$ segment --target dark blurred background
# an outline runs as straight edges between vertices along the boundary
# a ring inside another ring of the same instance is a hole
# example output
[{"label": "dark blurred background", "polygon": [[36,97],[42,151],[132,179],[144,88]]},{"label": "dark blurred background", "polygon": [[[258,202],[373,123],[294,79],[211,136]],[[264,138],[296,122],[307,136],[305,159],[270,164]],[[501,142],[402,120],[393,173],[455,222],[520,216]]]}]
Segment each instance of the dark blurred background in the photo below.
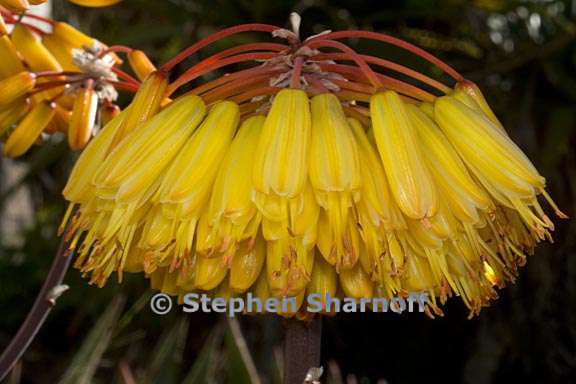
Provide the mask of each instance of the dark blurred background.
[{"label": "dark blurred background", "polygon": [[[303,16],[303,33],[309,35],[325,30],[360,29],[385,32],[423,46],[478,83],[510,134],[546,177],[551,195],[569,216],[575,217],[576,191],[576,39],[576,0],[540,0],[520,1],[486,0],[325,1],[319,0],[125,0],[120,6],[98,10],[81,9],[63,1],[54,1],[54,17],[80,27],[108,44],[125,44],[145,50],[159,64],[193,42],[226,26],[249,22],[263,22],[284,26],[291,10]],[[459,299],[452,299],[445,308],[445,317],[432,320],[416,314],[386,314],[342,315],[324,320],[322,363],[325,368],[324,383],[410,383],[433,382],[456,383],[576,383],[576,295],[575,220],[557,221],[554,244],[542,244],[523,269],[516,283],[499,292],[501,297],[471,321]],[[103,290],[90,286],[72,269],[65,280],[70,287],[8,382],[15,383],[246,383],[255,378],[254,364],[263,383],[279,383],[282,320],[271,317],[245,317],[231,323],[218,316],[206,314],[156,316],[149,311],[147,282],[136,276],[119,285],[111,281]],[[31,306],[57,248],[56,229],[65,207],[60,193],[74,159],[64,143],[56,140],[13,162],[0,157],[0,350],[8,343]],[[438,76],[424,62],[414,61],[384,44],[349,42],[360,51],[402,62],[416,69]],[[250,34],[226,42],[231,45],[250,40]]]}]

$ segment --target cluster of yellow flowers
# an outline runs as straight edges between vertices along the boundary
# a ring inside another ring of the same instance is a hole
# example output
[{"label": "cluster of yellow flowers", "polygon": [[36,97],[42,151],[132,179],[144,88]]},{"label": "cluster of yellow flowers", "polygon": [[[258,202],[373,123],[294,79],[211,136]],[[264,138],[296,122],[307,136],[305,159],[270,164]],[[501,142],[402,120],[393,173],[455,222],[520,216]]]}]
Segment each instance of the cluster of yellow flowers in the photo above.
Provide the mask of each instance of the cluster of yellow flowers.
[{"label": "cluster of yellow flowers", "polygon": [[[77,150],[83,148],[95,132],[95,126],[104,125],[120,111],[114,103],[117,96],[117,89],[135,92],[139,88],[140,82],[117,68],[122,62],[118,56],[105,45],[67,24],[29,14],[18,15],[2,10],[0,17],[0,113],[0,137],[8,138],[3,151],[5,156],[16,157],[22,155],[36,142],[42,139],[42,133],[49,134],[60,132],[66,134],[71,148]],[[155,68],[141,51],[127,49],[129,61],[137,76],[144,77]],[[27,22],[33,18],[47,28],[47,32]]]},{"label": "cluster of yellow flowers", "polygon": [[[0,0],[0,8],[4,8],[10,11],[17,12],[24,12],[28,10],[30,6],[39,5],[44,3],[48,0]],[[88,7],[104,7],[113,5],[118,3],[123,0],[67,0],[73,3],[81,6]]]},{"label": "cluster of yellow flowers", "polygon": [[[207,291],[223,298],[252,292],[256,297],[297,297],[300,304],[307,293],[358,298],[389,297],[422,290],[429,294],[428,314],[442,314],[438,306],[452,295],[459,295],[474,315],[497,294],[493,288],[513,279],[538,241],[549,238],[553,225],[537,200],[541,194],[560,217],[565,217],[545,192],[545,180],[509,137],[477,87],[437,58],[401,40],[372,32],[352,31],[326,33],[301,41],[297,32],[267,25],[251,24],[229,28],[193,45],[147,77],[130,106],[109,122],[87,147],[76,164],[63,194],[71,203],[61,228],[78,254],[76,266],[102,286],[113,272],[145,272],[153,287],[174,296],[193,291]],[[336,39],[368,38],[394,44],[431,62],[457,80],[454,89],[397,63],[357,53]],[[216,40],[245,31],[262,31],[287,40],[288,44],[248,43],[216,54],[193,66],[170,84],[167,74],[187,57]],[[195,86],[191,91],[170,100],[176,90],[206,73],[236,63],[256,63],[252,66]],[[388,75],[393,72],[401,73],[436,89],[432,93]],[[295,315],[306,317],[304,307]],[[383,75],[375,67],[388,69]]]}]

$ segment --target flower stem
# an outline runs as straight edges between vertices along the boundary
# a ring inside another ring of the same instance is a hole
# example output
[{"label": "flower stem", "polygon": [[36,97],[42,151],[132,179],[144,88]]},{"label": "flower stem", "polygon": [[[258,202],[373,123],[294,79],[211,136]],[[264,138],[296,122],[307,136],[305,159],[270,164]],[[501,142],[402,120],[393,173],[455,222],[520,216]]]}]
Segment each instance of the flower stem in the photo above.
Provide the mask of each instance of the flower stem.
[{"label": "flower stem", "polygon": [[296,89],[300,89],[301,87],[301,81],[302,67],[304,62],[304,58],[300,56],[294,60],[294,67],[292,76],[291,81],[291,88]]},{"label": "flower stem", "polygon": [[260,87],[265,86],[269,83],[268,78],[268,74],[256,76],[245,78],[241,78],[203,94],[202,97],[207,104],[220,100],[224,100],[239,93],[241,93],[250,87]]},{"label": "flower stem", "polygon": [[435,65],[457,81],[461,81],[464,80],[463,76],[450,66],[433,55],[422,49],[412,44],[397,38],[385,34],[367,31],[338,31],[329,33],[308,39],[305,43],[308,45],[317,40],[332,39],[336,40],[346,38],[364,38],[379,41],[393,45],[406,50],[415,54]]},{"label": "flower stem", "polygon": [[284,345],[283,384],[303,384],[310,368],[319,367],[320,363],[322,325],[320,316],[316,316],[312,321],[308,322],[295,319],[284,319],[285,335]]},{"label": "flower stem", "polygon": [[[390,89],[405,95],[424,101],[432,102],[436,99],[434,95],[419,88],[411,84],[406,83],[400,80],[387,76],[381,74],[377,74],[379,80],[386,89]],[[348,79],[352,79],[359,83],[363,84],[363,76],[358,75],[358,71],[356,67],[342,64],[330,64],[318,63],[319,67],[323,70],[340,74]]]},{"label": "flower stem", "polygon": [[140,86],[140,82],[136,79],[127,73],[116,67],[112,67],[112,72],[116,74],[119,78],[126,81],[127,82],[139,87]]},{"label": "flower stem", "polygon": [[73,257],[73,252],[68,249],[69,242],[64,237],[61,242],[46,279],[30,311],[14,337],[4,351],[0,357],[0,381],[2,381],[27,349],[33,340],[54,306],[59,295],[65,289],[61,284],[68,269],[70,262]]},{"label": "flower stem", "polygon": [[281,90],[281,88],[269,86],[251,89],[241,94],[239,94],[231,98],[231,101],[235,102],[239,104],[243,103],[250,100],[255,97],[260,96],[267,95],[271,95],[275,94]]},{"label": "flower stem", "polygon": [[215,60],[211,57],[206,59],[194,66],[190,68],[168,86],[167,96],[171,95],[180,87],[211,71],[233,64],[250,61],[266,60],[276,56],[277,52],[255,52],[251,53],[245,53],[232,56],[219,60]]},{"label": "flower stem", "polygon": [[[55,21],[51,19],[40,16],[35,14],[29,13],[24,13],[23,17],[25,17],[41,21],[46,23],[50,25],[54,25]],[[0,11],[0,16],[4,16],[13,17],[13,14],[9,11]]]},{"label": "flower stem", "polygon": [[206,38],[197,42],[184,50],[170,60],[162,66],[161,71],[168,72],[181,62],[204,47],[216,41],[235,34],[243,32],[266,32],[271,33],[279,28],[275,26],[266,24],[245,24],[225,29],[213,34]]},{"label": "flower stem", "polygon": [[327,47],[335,48],[346,54],[352,60],[356,63],[366,78],[374,87],[379,88],[383,85],[382,84],[379,78],[362,57],[353,50],[344,44],[336,41],[324,39],[316,40],[306,43],[310,48]]},{"label": "flower stem", "polygon": [[187,92],[189,94],[201,95],[211,91],[217,88],[227,84],[240,78],[266,74],[271,77],[272,76],[280,73],[285,70],[281,68],[269,66],[270,67],[257,66],[222,76],[214,80],[205,83]]},{"label": "flower stem", "polygon": [[[450,92],[451,88],[421,73],[391,61],[365,55],[358,55],[368,63],[374,64],[382,67],[405,75],[411,77],[416,80],[418,80],[444,93],[445,94]],[[336,53],[322,53],[314,56],[314,59],[319,61],[328,60],[354,60],[346,54]]]}]

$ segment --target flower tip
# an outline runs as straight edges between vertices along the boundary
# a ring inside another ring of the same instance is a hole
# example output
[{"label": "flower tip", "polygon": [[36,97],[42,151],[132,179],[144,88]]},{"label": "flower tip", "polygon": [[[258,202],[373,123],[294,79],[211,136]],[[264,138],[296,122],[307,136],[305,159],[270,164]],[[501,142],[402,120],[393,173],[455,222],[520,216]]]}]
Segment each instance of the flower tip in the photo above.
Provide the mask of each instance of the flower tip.
[{"label": "flower tip", "polygon": [[72,3],[81,6],[94,8],[111,6],[116,4],[122,1],[123,0],[68,0]]},{"label": "flower tip", "polygon": [[21,13],[19,12],[25,12],[30,6],[30,4],[28,0],[1,0],[0,2],[0,6],[4,7],[10,11]]}]

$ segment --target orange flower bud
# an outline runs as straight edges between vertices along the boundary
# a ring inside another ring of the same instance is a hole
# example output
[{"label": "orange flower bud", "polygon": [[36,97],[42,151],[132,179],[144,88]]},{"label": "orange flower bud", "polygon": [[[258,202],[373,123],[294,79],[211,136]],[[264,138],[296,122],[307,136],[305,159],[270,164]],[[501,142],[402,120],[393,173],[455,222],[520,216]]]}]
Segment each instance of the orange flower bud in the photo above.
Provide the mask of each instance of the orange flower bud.
[{"label": "orange flower bud", "polygon": [[80,91],[78,92],[72,113],[68,133],[68,139],[70,147],[74,150],[83,149],[90,139],[95,122],[96,115],[98,104],[98,96],[90,84]]},{"label": "orange flower bud", "polygon": [[65,133],[68,131],[71,118],[72,112],[60,105],[56,104],[54,117],[48,126],[46,127],[45,132],[49,134],[52,134],[57,132],[61,132]]},{"label": "orange flower bud", "polygon": [[101,124],[102,126],[106,126],[110,121],[121,113],[121,111],[120,107],[114,104],[107,102],[109,103],[105,103],[101,110]]},{"label": "orange flower bud", "polygon": [[29,7],[29,3],[28,0],[0,0],[0,6],[1,6],[11,11],[16,12],[22,12],[26,11]]},{"label": "orange flower bud", "polygon": [[165,74],[158,72],[152,72],[144,81],[135,96],[133,101],[121,126],[115,136],[111,146],[113,148],[130,132],[135,128],[155,115],[160,109],[161,104],[164,99],[165,94],[168,84],[168,80]]},{"label": "orange flower bud", "polygon": [[120,2],[122,0],[69,0],[70,2],[75,4],[78,5],[86,7],[104,7],[114,5]]},{"label": "orange flower bud", "polygon": [[131,67],[134,71],[138,78],[143,81],[148,75],[156,70],[156,68],[143,51],[139,50],[134,50],[127,54],[129,63]]}]

